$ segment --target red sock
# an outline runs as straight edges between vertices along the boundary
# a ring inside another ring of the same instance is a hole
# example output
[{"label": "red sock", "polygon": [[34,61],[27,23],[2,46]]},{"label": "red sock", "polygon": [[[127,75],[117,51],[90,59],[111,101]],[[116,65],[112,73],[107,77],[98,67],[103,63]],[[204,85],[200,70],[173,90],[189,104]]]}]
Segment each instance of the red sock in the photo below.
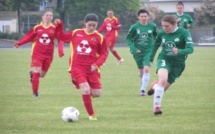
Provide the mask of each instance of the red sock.
[{"label": "red sock", "polygon": [[32,75],[32,86],[33,94],[38,93],[39,83],[40,73],[37,73],[33,72]]},{"label": "red sock", "polygon": [[92,102],[90,94],[82,94],[82,98],[84,103],[85,108],[87,111],[89,115],[93,115],[94,114],[93,105],[92,107]]},{"label": "red sock", "polygon": [[113,49],[112,54],[119,60],[121,60],[121,58],[115,49],[114,51]]}]

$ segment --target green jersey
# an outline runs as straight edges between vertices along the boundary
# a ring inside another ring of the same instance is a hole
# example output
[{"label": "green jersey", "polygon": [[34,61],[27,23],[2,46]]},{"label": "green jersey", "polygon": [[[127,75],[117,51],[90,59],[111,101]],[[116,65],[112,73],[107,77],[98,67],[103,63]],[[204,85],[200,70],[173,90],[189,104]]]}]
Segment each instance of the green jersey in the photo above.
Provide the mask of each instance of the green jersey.
[{"label": "green jersey", "polygon": [[[186,29],[182,28],[176,28],[176,30],[172,33],[167,34],[164,30],[159,31],[154,44],[152,47],[150,54],[150,62],[152,62],[157,51],[160,45],[162,46],[162,49],[160,53],[158,58],[162,58],[173,62],[184,62],[186,59],[188,54],[191,54],[194,50],[192,38],[190,34]],[[178,54],[174,54],[172,50],[174,47],[178,48]]]},{"label": "green jersey", "polygon": [[148,51],[150,51],[150,49],[153,43],[154,39],[157,34],[157,27],[155,23],[151,23],[151,22],[146,25],[139,24],[141,23],[139,21],[131,26],[126,39],[126,42],[130,49],[130,52],[135,55],[137,50],[141,50],[142,55],[143,54]]},{"label": "green jersey", "polygon": [[192,28],[194,24],[194,22],[190,15],[185,13],[182,15],[180,15],[176,13],[173,15],[177,17],[178,18],[182,18],[180,19],[182,20],[177,23],[178,27],[182,27],[186,29],[187,29],[187,24],[189,24]]}]

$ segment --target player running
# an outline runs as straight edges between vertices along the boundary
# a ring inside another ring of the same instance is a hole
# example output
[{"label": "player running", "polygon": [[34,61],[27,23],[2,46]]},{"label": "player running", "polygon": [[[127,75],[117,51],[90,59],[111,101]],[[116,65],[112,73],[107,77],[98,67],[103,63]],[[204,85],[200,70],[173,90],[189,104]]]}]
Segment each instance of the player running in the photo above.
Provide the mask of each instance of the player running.
[{"label": "player running", "polygon": [[145,96],[146,94],[146,88],[150,79],[150,63],[148,59],[151,47],[153,43],[154,39],[157,34],[157,27],[155,23],[149,22],[148,23],[149,18],[149,14],[147,10],[143,9],[140,9],[138,12],[138,16],[139,22],[136,23],[131,26],[129,32],[127,36],[126,41],[130,49],[131,54],[132,54],[135,61],[138,69],[139,69],[139,75],[141,79],[141,83],[140,92],[139,92],[141,96]]},{"label": "player running", "polygon": [[99,97],[101,94],[101,89],[102,89],[100,73],[101,72],[100,67],[105,61],[108,55],[108,51],[106,43],[103,36],[98,31],[97,33],[96,29],[98,22],[98,17],[95,13],[91,13],[86,15],[84,20],[85,24],[85,27],[81,29],[76,29],[67,33],[63,33],[63,25],[61,21],[56,19],[56,23],[58,23],[57,29],[58,29],[60,37],[60,39],[66,42],[70,42],[71,55],[70,68],[69,70],[73,84],[75,85],[77,89],[81,89],[82,93],[82,98],[85,108],[88,113],[89,117],[89,120],[97,120],[93,107],[92,102],[91,96],[95,97]]},{"label": "player running", "polygon": [[114,17],[114,13],[113,10],[109,10],[108,9],[107,14],[108,17],[104,19],[104,21],[100,27],[98,31],[101,32],[99,33],[105,32],[105,38],[109,49],[113,55],[117,58],[118,62],[118,64],[122,64],[123,60],[124,61],[117,52],[114,48],[115,45],[117,40],[118,35],[118,31],[121,29],[121,25],[119,20],[115,15]]},{"label": "player running", "polygon": [[157,51],[161,44],[162,49],[158,56],[157,61],[157,66],[158,82],[155,82],[151,88],[148,92],[148,96],[154,94],[154,103],[153,101],[154,109],[154,115],[158,115],[162,114],[161,107],[162,98],[164,93],[169,87],[172,84],[180,77],[185,68],[185,62],[189,53],[190,54],[194,52],[193,42],[190,34],[187,30],[183,28],[179,28],[177,25],[176,17],[171,15],[165,15],[162,20],[162,24],[163,30],[159,31],[154,44],[152,47],[150,54],[150,62],[153,62],[153,60]]},{"label": "player running", "polygon": [[[42,21],[41,23],[37,25],[31,30],[22,38],[17,42],[16,41],[15,46],[16,48],[29,42],[33,42],[32,45],[31,65],[34,71],[30,71],[30,79],[32,87],[33,97],[38,98],[39,96],[39,85],[40,83],[39,79],[45,77],[46,73],[47,73],[51,65],[53,59],[54,51],[54,39],[56,38],[56,34],[57,32],[54,24],[51,22],[53,18],[53,14],[52,10],[48,9],[43,13],[42,17]],[[59,42],[59,57],[63,56],[63,42]]]},{"label": "player running", "polygon": [[180,1],[176,4],[176,8],[177,12],[172,15],[175,15],[177,17],[177,21],[178,27],[182,27],[183,28],[188,29],[194,26],[194,22],[192,18],[189,14],[184,13],[184,6],[183,2]]}]

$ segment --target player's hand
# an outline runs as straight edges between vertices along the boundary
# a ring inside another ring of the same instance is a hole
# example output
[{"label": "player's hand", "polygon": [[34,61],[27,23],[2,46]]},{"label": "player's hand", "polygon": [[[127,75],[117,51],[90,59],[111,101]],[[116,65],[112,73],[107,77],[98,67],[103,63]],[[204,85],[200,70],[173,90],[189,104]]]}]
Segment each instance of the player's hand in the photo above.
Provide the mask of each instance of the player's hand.
[{"label": "player's hand", "polygon": [[55,19],[54,22],[54,24],[60,24],[61,20],[59,19]]},{"label": "player's hand", "polygon": [[141,50],[138,49],[136,52],[137,53],[141,53]]},{"label": "player's hand", "polygon": [[174,47],[172,50],[174,54],[178,54],[178,48]]},{"label": "player's hand", "polygon": [[18,42],[17,41],[14,45],[15,48],[18,48],[20,46]]},{"label": "player's hand", "polygon": [[93,64],[92,66],[91,64],[91,70],[92,72],[97,70],[97,66]]},{"label": "player's hand", "polygon": [[189,28],[190,28],[190,24],[187,24],[186,27]]},{"label": "player's hand", "polygon": [[177,22],[181,21],[181,18],[177,18],[176,20]]}]

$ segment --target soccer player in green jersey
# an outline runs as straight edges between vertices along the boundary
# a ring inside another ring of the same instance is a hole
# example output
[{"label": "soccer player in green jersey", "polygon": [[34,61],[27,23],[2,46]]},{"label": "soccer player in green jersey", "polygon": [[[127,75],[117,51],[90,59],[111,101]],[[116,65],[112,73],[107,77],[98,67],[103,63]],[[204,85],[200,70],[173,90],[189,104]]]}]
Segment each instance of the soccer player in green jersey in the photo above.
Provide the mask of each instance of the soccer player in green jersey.
[{"label": "soccer player in green jersey", "polygon": [[191,28],[189,27],[193,27],[194,23],[193,19],[192,18],[189,14],[184,13],[184,6],[183,2],[179,1],[176,5],[176,8],[177,12],[172,15],[175,15],[177,17],[177,21],[178,27],[182,27],[186,29]]},{"label": "soccer player in green jersey", "polygon": [[155,42],[152,47],[149,58],[150,62],[152,63],[154,58],[157,51],[161,45],[162,49],[158,56],[157,61],[157,68],[158,82],[155,82],[151,88],[148,92],[148,96],[154,94],[154,103],[153,101],[154,109],[154,115],[158,115],[162,114],[161,107],[161,103],[164,92],[168,89],[170,85],[174,83],[176,79],[178,79],[180,75],[181,75],[185,68],[185,61],[187,58],[188,54],[192,54],[194,50],[193,43],[190,33],[186,29],[178,27],[177,24],[176,17],[172,15],[167,15],[163,17],[162,22],[162,26],[163,30],[159,31],[155,40]]},{"label": "soccer player in green jersey", "polygon": [[138,12],[138,17],[139,21],[131,26],[129,31],[127,37],[126,41],[130,49],[131,54],[132,54],[135,61],[138,69],[139,69],[139,74],[142,80],[141,81],[140,95],[143,96],[147,95],[146,94],[146,88],[150,79],[150,63],[148,59],[149,53],[155,37],[157,33],[157,27],[155,23],[149,22],[148,23],[149,17],[149,13],[148,11],[144,9],[140,9]]}]

